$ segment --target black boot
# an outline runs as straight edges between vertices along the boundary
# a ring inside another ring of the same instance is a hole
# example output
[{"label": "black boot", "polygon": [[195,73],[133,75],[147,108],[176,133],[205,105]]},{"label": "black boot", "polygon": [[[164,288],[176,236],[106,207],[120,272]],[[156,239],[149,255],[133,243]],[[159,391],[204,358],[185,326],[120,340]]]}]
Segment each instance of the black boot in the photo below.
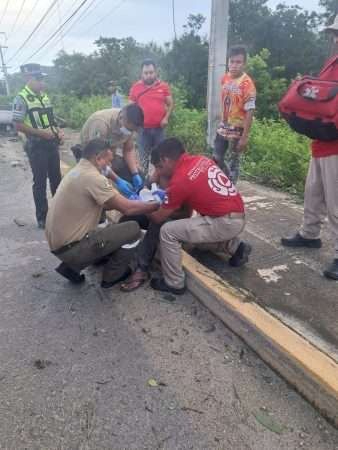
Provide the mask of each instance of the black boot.
[{"label": "black boot", "polygon": [[297,247],[316,248],[320,248],[322,244],[320,239],[319,238],[313,239],[307,239],[301,236],[299,232],[297,232],[294,236],[287,238],[281,238],[281,244],[286,247]]},{"label": "black boot", "polygon": [[238,247],[236,251],[229,260],[229,265],[233,267],[238,267],[242,266],[248,262],[250,253],[251,253],[252,249],[251,245],[247,243],[243,242],[241,242]]},{"label": "black boot", "polygon": [[334,280],[338,280],[338,259],[334,259],[333,261],[327,268],[323,273],[326,278],[332,279]]},{"label": "black boot", "polygon": [[85,275],[79,273],[75,271],[66,264],[66,263],[63,262],[54,270],[74,284],[80,284],[84,282],[85,280]]},{"label": "black boot", "polygon": [[153,278],[150,283],[150,285],[154,290],[171,293],[175,295],[182,295],[185,293],[186,289],[185,287],[181,288],[176,288],[168,286],[163,278]]}]

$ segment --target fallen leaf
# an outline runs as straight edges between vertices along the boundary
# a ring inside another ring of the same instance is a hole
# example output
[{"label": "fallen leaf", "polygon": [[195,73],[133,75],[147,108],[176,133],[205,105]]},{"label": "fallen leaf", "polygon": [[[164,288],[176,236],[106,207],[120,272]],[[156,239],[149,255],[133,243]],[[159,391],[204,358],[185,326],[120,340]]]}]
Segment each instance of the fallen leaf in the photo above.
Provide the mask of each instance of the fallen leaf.
[{"label": "fallen leaf", "polygon": [[257,421],[266,428],[273,432],[277,434],[282,434],[284,430],[284,426],[283,426],[279,424],[265,411],[260,410],[253,413],[253,414]]},{"label": "fallen leaf", "polygon": [[44,274],[40,272],[35,272],[37,273],[33,273],[32,276],[34,278],[38,278],[42,276]]},{"label": "fallen leaf", "polygon": [[40,370],[44,369],[50,365],[51,365],[51,361],[47,360],[44,360],[38,359],[34,361],[34,366],[38,369]]},{"label": "fallen leaf", "polygon": [[159,385],[155,379],[154,378],[150,378],[147,383],[149,383],[147,384],[151,387],[158,387]]}]

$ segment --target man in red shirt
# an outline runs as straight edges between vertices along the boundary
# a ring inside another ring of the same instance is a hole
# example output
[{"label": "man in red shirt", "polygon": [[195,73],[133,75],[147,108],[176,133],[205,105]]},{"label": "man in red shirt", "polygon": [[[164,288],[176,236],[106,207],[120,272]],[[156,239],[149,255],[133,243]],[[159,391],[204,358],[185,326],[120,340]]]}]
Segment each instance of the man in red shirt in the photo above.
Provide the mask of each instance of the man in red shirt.
[{"label": "man in red shirt", "polygon": [[[239,234],[243,231],[245,224],[244,204],[240,195],[233,184],[214,162],[209,158],[199,155],[193,155],[186,153],[182,144],[177,138],[170,138],[165,140],[153,151],[151,161],[160,175],[169,179],[166,196],[161,207],[157,212],[149,215],[153,225],[147,233],[138,253],[138,268],[129,281],[122,286],[122,290],[131,290],[140,286],[147,278],[146,274],[155,251],[149,252],[149,242],[159,238],[163,278],[151,280],[151,287],[157,290],[170,292],[179,295],[185,292],[185,278],[181,262],[181,243],[190,243],[207,250],[212,249],[219,252],[225,252],[230,254],[229,265],[236,267],[241,266],[247,262],[251,249],[250,245],[240,241]],[[191,211],[196,211],[197,215],[177,220],[169,220],[184,205]],[[148,249],[148,260],[145,255]]]},{"label": "man in red shirt", "polygon": [[137,82],[131,87],[129,95],[129,100],[137,104],[142,108],[144,115],[144,126],[139,135],[139,148],[141,164],[145,175],[148,173],[151,150],[157,146],[164,138],[164,129],[168,124],[169,118],[173,108],[173,100],[171,94],[169,85],[158,78],[158,74],[155,62],[147,58],[142,64],[141,80]]},{"label": "man in red shirt", "polygon": [[[324,276],[331,279],[338,280],[338,140],[326,142],[318,141],[312,141],[312,155],[305,187],[304,200],[304,213],[303,224],[299,231],[293,236],[288,238],[282,238],[281,242],[283,246],[292,247],[298,247],[321,248],[320,229],[326,214],[327,216],[334,240],[335,256],[333,261],[324,271]],[[338,80],[338,14],[333,24],[327,28],[327,31],[333,34],[335,49],[335,55],[329,59],[320,73],[319,78],[325,80]]]}]

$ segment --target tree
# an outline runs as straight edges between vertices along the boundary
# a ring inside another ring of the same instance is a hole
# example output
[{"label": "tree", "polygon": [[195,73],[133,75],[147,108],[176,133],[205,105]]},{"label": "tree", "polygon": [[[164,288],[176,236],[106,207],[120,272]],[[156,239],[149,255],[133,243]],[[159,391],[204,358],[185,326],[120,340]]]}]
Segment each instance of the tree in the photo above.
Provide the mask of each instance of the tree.
[{"label": "tree", "polygon": [[163,65],[167,78],[169,82],[178,83],[186,90],[188,106],[193,107],[201,108],[205,107],[206,99],[208,56],[208,42],[206,37],[200,37],[199,32],[205,20],[203,16],[199,14],[197,15],[189,15],[187,23],[184,27],[185,31],[182,36],[171,43],[166,44],[166,53],[163,59]]},{"label": "tree", "polygon": [[285,73],[287,78],[292,78],[298,73],[316,73],[327,55],[327,46],[323,37],[318,34],[318,26],[320,22],[320,15],[314,12],[308,12],[297,6],[288,6],[279,3],[274,11],[267,7],[267,0],[232,0],[230,4],[230,44],[241,42],[247,45],[252,54],[258,53],[263,48],[268,49],[271,54],[270,63],[276,66],[285,65]]}]

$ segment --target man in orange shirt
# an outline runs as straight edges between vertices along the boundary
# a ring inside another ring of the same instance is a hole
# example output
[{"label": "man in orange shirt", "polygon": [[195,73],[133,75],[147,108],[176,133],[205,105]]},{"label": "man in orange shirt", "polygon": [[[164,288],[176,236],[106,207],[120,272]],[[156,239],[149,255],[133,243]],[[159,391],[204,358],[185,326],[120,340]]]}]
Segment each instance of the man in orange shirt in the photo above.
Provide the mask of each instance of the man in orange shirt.
[{"label": "man in orange shirt", "polygon": [[[213,158],[220,168],[225,171],[233,183],[237,182],[239,176],[240,154],[245,151],[255,108],[256,94],[255,84],[252,80],[244,71],[247,58],[247,53],[245,47],[241,46],[237,46],[230,49],[229,66],[229,72],[224,75],[221,82],[222,86],[221,99],[221,113],[222,121],[217,129],[214,147]],[[225,163],[224,158],[227,151],[227,162]]]},{"label": "man in orange shirt", "polygon": [[[320,237],[321,227],[323,223],[325,215],[327,215],[333,238],[334,258],[331,264],[325,269],[323,273],[326,278],[338,280],[338,140],[332,141],[320,141],[316,140],[312,142],[312,154],[305,186],[304,199],[304,212],[303,223],[299,230],[291,237],[285,237],[281,239],[282,246],[291,247],[321,248],[322,243]],[[320,80],[334,81],[338,79],[338,14],[334,22],[331,26],[327,27],[326,31],[332,34],[335,46],[335,53],[327,62],[324,66],[319,75]]]},{"label": "man in orange shirt", "polygon": [[129,95],[129,100],[142,108],[144,115],[144,128],[140,131],[139,138],[139,151],[141,163],[145,177],[148,173],[151,151],[154,148],[165,138],[164,129],[168,124],[169,118],[173,108],[173,100],[171,94],[169,85],[159,79],[156,65],[154,61],[147,59],[142,64],[142,70],[141,79],[131,87]]}]

